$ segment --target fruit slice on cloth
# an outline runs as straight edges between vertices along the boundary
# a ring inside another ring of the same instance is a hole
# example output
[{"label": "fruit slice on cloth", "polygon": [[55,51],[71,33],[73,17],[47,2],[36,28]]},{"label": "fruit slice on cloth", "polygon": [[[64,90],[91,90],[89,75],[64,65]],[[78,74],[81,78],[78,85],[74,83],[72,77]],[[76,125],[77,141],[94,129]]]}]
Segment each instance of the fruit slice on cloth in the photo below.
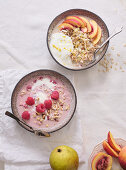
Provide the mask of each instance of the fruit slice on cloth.
[{"label": "fruit slice on cloth", "polygon": [[103,141],[103,147],[106,152],[110,155],[114,157],[118,157],[118,153],[112,149],[110,145],[105,141]]},{"label": "fruit slice on cloth", "polygon": [[109,131],[107,139],[108,139],[108,142],[111,147],[117,152],[120,152],[121,151],[121,147],[118,145],[116,143],[110,131]]},{"label": "fruit slice on cloth", "polygon": [[111,170],[112,166],[112,157],[109,155],[103,152],[100,152],[96,155],[95,156],[92,161],[92,170]]}]

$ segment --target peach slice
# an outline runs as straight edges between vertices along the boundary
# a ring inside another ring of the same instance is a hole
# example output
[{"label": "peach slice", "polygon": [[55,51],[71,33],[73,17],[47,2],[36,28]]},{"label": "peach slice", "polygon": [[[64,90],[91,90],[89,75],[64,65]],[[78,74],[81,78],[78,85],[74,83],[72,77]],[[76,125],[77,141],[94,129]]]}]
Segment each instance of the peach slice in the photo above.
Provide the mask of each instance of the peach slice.
[{"label": "peach slice", "polygon": [[98,26],[96,22],[93,20],[91,20],[90,23],[92,28],[92,32],[90,34],[90,38],[95,38],[97,34],[98,30]]},{"label": "peach slice", "polygon": [[110,131],[109,130],[108,137],[108,142],[109,144],[115,151],[120,152],[121,150],[120,146],[116,144],[116,143]]},{"label": "peach slice", "polygon": [[79,23],[80,21],[81,27],[85,27],[86,25],[86,23],[82,21],[82,19],[77,16],[69,16],[65,18],[67,19],[65,20],[69,19],[67,20],[72,19],[77,20]]},{"label": "peach slice", "polygon": [[87,33],[88,31],[87,27],[83,28],[81,28],[81,30],[83,33]]},{"label": "peach slice", "polygon": [[110,155],[114,157],[118,157],[118,153],[113,150],[109,144],[105,141],[103,141],[103,147],[106,152]]},{"label": "peach slice", "polygon": [[119,154],[119,162],[121,166],[124,170],[126,170],[126,146],[124,147],[123,147]]},{"label": "peach slice", "polygon": [[98,30],[97,35],[93,40],[93,44],[95,45],[100,41],[102,34],[101,28],[98,26]]},{"label": "peach slice", "polygon": [[73,26],[77,27],[81,27],[81,23],[78,21],[74,19],[68,19],[66,20],[62,23],[67,23],[72,25]]},{"label": "peach slice", "polygon": [[59,30],[67,29],[71,30],[69,29],[73,29],[73,26],[69,24],[65,23],[63,23],[58,26]]},{"label": "peach slice", "polygon": [[84,22],[86,23],[88,32],[91,32],[92,30],[91,26],[89,22],[86,18],[79,16],[79,19],[80,17],[83,21]]},{"label": "peach slice", "polygon": [[104,170],[102,169],[107,170],[111,170],[112,166],[112,157],[109,155],[103,152],[99,152],[96,156],[95,154],[94,160],[93,158],[92,163],[91,167],[92,165],[92,170]]}]

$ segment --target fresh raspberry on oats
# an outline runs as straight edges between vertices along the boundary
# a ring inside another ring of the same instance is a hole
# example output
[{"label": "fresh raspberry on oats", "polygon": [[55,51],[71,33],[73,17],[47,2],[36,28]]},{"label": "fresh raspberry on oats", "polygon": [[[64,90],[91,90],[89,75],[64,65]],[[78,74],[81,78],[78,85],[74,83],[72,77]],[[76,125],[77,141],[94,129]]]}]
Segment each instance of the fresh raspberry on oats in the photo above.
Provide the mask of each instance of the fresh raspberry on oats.
[{"label": "fresh raspberry on oats", "polygon": [[51,98],[55,100],[58,100],[59,98],[59,92],[57,91],[53,91],[51,95]]},{"label": "fresh raspberry on oats", "polygon": [[45,108],[44,104],[40,103],[42,104],[38,104],[36,107],[36,111],[39,113],[41,113],[45,112]]},{"label": "fresh raspberry on oats", "polygon": [[28,97],[26,101],[26,104],[31,106],[35,104],[35,102],[33,98],[32,97]]},{"label": "fresh raspberry on oats", "polygon": [[45,100],[44,103],[46,109],[51,109],[52,105],[52,101],[50,100]]},{"label": "fresh raspberry on oats", "polygon": [[29,120],[30,118],[30,113],[28,111],[24,111],[22,114],[22,119]]}]

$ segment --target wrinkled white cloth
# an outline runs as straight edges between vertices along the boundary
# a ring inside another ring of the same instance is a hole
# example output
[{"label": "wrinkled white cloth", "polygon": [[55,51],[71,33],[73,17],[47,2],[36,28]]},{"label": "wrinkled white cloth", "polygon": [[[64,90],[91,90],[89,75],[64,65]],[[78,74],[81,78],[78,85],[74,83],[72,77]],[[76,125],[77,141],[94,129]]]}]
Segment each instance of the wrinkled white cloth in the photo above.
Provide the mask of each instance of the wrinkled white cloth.
[{"label": "wrinkled white cloth", "polygon": [[[51,134],[51,137],[47,138],[43,137],[39,137],[27,131],[21,127],[19,125],[16,121],[4,115],[5,111],[7,110],[11,111],[10,105],[11,101],[11,94],[14,87],[18,81],[22,76],[26,74],[26,71],[25,73],[14,70],[9,70],[1,73],[0,78],[0,160],[6,161],[5,162],[5,170],[27,169],[32,170],[32,169],[37,170],[50,170],[49,160],[49,156],[51,152],[56,146],[65,145],[70,146],[76,150],[78,152],[80,160],[80,167],[82,162],[83,163],[84,163],[83,148],[83,143],[82,130],[78,111],[76,111],[74,116],[73,118],[67,126],[60,130],[56,132]],[[72,79],[72,78],[69,74],[67,77]]]}]

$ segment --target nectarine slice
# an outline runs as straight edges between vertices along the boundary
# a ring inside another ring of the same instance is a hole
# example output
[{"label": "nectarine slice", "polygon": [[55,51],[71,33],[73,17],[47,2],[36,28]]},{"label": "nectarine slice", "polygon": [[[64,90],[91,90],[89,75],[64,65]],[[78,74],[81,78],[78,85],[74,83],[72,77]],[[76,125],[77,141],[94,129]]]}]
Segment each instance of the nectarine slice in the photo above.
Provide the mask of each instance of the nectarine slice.
[{"label": "nectarine slice", "polygon": [[103,152],[100,152],[96,155],[95,156],[92,162],[92,170],[104,170],[102,169],[107,170],[111,170],[112,166],[112,157],[109,155]]},{"label": "nectarine slice", "polygon": [[109,144],[115,151],[120,152],[121,150],[120,146],[116,144],[116,143],[110,131],[109,130],[108,137],[108,142]]},{"label": "nectarine slice", "polygon": [[68,30],[73,29],[73,26],[69,24],[65,23],[63,23],[58,26],[59,30],[70,29]]},{"label": "nectarine slice", "polygon": [[81,23],[78,21],[74,19],[68,19],[66,20],[62,23],[67,23],[72,25],[73,26],[77,27],[81,27]]},{"label": "nectarine slice", "polygon": [[101,28],[98,26],[98,30],[97,35],[93,40],[93,44],[95,45],[100,41],[102,34]]},{"label": "nectarine slice", "polygon": [[121,166],[124,170],[126,170],[126,146],[123,148],[122,149],[119,154],[119,162]]},{"label": "nectarine slice", "polygon": [[109,144],[105,141],[103,143],[103,147],[106,152],[110,155],[114,157],[118,157],[118,153],[113,150]]},{"label": "nectarine slice", "polygon": [[96,22],[93,20],[91,20],[90,23],[92,28],[92,32],[90,34],[90,38],[95,38],[97,34],[98,30],[98,26]]},{"label": "nectarine slice", "polygon": [[77,20],[79,23],[80,21],[81,27],[85,27],[86,25],[87,24],[83,22],[82,19],[77,16],[69,16],[65,18],[67,19],[65,20],[69,19],[67,20],[72,19]]},{"label": "nectarine slice", "polygon": [[83,21],[84,22],[85,22],[87,26],[88,32],[91,32],[92,30],[91,26],[89,22],[86,18],[79,16],[79,19],[80,17]]}]

